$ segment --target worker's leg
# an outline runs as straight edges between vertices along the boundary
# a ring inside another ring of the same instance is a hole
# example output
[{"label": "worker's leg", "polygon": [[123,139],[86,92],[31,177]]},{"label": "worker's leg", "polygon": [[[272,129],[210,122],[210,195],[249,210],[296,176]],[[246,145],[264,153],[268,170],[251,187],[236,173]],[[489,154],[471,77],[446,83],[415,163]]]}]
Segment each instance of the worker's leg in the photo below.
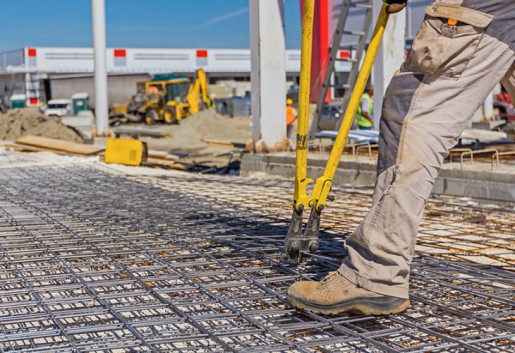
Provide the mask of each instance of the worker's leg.
[{"label": "worker's leg", "polygon": [[[387,314],[401,312],[409,307],[408,292],[409,266],[413,256],[418,228],[424,207],[429,196],[439,169],[450,148],[454,146],[470,118],[479,107],[496,84],[503,78],[514,62],[515,54],[507,45],[492,37],[477,33],[477,37],[463,47],[454,49],[453,44],[431,52],[428,60],[411,61],[414,51],[412,50],[402,70],[395,75],[385,95],[381,125],[378,173],[371,209],[356,231],[346,241],[347,257],[337,272],[330,275],[320,282],[304,281],[295,283],[289,288],[287,296],[291,304],[299,308],[319,313],[336,314],[344,311],[355,310],[368,314]],[[438,69],[438,73],[431,72],[433,60],[444,62]],[[424,44],[432,45],[436,42],[425,40],[420,51],[427,54]],[[470,30],[473,36],[476,29],[470,25],[460,29]],[[465,37],[457,36],[459,44]],[[438,54],[446,57],[439,59]]]},{"label": "worker's leg", "polygon": [[293,129],[293,124],[289,124],[291,125],[287,125],[287,138],[290,139],[291,139],[292,135],[291,137]]},{"label": "worker's leg", "polygon": [[[450,50],[449,55],[455,55],[447,64],[443,75],[427,75],[427,69],[420,62],[414,63],[408,58],[402,70],[395,75],[385,95],[381,125],[378,168],[378,176],[371,209],[356,231],[345,242],[349,254],[338,272],[356,285],[381,294],[408,299],[409,266],[413,256],[418,228],[424,207],[429,196],[439,169],[449,150],[454,146],[469,120],[494,87],[506,74],[514,62],[515,54],[507,45],[487,35],[483,35],[476,49],[470,55],[466,50],[462,53]],[[468,53],[471,59],[465,58]]]},{"label": "worker's leg", "polygon": [[511,67],[510,69],[504,77],[501,82],[503,86],[507,91],[509,94],[511,98],[512,105],[514,105],[515,107],[515,62],[514,62]]}]

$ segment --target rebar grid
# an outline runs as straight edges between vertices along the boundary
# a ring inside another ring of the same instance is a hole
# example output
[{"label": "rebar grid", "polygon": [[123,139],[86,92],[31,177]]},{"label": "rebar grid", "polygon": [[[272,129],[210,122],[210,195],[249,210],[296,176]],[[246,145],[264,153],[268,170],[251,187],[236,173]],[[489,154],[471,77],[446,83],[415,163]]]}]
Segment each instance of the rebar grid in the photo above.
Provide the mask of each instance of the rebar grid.
[{"label": "rebar grid", "polygon": [[380,317],[358,315],[320,316],[292,309],[285,301],[285,290],[295,279],[320,278],[338,266],[343,256],[343,239],[360,221],[369,204],[369,192],[335,190],[337,201],[328,208],[322,225],[321,250],[301,266],[285,262],[283,254],[283,240],[290,211],[291,183],[244,178],[203,176],[176,173],[171,176],[131,176],[106,172],[94,165],[64,165],[0,169],[0,250],[2,254],[0,273],[0,352],[9,352],[422,352],[512,352],[515,348],[515,305],[513,261],[513,210],[468,204],[452,197],[431,200],[421,228],[417,255],[412,267],[412,308],[400,315]]}]

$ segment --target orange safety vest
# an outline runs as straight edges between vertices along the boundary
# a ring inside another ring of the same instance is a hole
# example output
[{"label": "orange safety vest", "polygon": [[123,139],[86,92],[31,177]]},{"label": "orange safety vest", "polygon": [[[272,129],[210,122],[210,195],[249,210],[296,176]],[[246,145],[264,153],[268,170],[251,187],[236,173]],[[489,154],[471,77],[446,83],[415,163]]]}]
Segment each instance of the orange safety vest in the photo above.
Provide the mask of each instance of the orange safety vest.
[{"label": "orange safety vest", "polygon": [[296,119],[296,113],[295,109],[291,106],[287,106],[286,109],[286,122],[287,126],[294,124],[294,123]]}]

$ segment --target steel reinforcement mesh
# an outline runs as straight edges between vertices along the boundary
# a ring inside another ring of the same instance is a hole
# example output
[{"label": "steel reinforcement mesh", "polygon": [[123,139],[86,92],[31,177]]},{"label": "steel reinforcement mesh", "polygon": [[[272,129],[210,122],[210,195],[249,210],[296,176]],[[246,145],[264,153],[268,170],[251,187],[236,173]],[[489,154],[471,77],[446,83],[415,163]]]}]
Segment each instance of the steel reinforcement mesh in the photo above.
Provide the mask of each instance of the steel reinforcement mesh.
[{"label": "steel reinforcement mesh", "polygon": [[321,249],[302,265],[286,262],[283,253],[283,240],[288,224],[292,186],[290,182],[233,177],[218,177],[176,173],[166,176],[128,176],[118,172],[109,172],[101,166],[71,163],[55,166],[0,168],[0,352],[515,352],[514,233],[513,209],[481,206],[451,197],[432,199],[426,211],[412,268],[411,291],[412,308],[402,314],[380,317],[359,315],[321,316],[293,309],[285,300],[285,291],[295,279],[319,279],[338,267],[343,255],[343,239],[355,228],[370,204],[370,190],[335,190],[337,200],[323,213]]}]

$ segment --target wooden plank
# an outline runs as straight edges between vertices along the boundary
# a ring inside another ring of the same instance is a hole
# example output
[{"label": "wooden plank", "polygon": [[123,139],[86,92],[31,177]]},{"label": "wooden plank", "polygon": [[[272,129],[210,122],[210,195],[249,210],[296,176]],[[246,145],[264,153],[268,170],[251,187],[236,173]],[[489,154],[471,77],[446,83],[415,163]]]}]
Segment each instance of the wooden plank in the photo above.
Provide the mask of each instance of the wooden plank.
[{"label": "wooden plank", "polygon": [[201,141],[206,143],[211,144],[227,146],[234,147],[233,143],[229,141],[216,140],[212,139],[202,138]]},{"label": "wooden plank", "polygon": [[44,148],[27,145],[25,145],[14,143],[9,143],[4,145],[7,148],[14,149],[15,151],[24,152],[50,152],[59,155],[72,155],[72,153]]},{"label": "wooden plank", "polygon": [[83,155],[93,155],[99,153],[105,149],[102,147],[77,143],[42,137],[34,136],[27,136],[16,139],[16,143],[39,147],[48,149],[53,150],[61,151]]},{"label": "wooden plank", "polygon": [[160,159],[152,158],[147,158],[147,159],[146,163],[156,165],[168,167],[173,169],[178,170],[184,171],[188,169],[186,167],[184,164]]},{"label": "wooden plank", "polygon": [[182,157],[175,155],[171,154],[165,151],[149,150],[148,152],[148,156],[149,158],[153,158],[167,160],[177,160]]},{"label": "wooden plank", "polygon": [[499,140],[507,137],[507,134],[503,132],[490,131],[486,130],[472,129],[465,129],[460,137],[462,139],[479,139],[480,141],[484,141]]},{"label": "wooden plank", "polygon": [[134,127],[121,126],[114,129],[113,131],[115,135],[134,135],[138,136],[161,137],[166,137],[171,135],[168,133],[164,133],[159,130],[154,128]]},{"label": "wooden plank", "polygon": [[240,148],[245,148],[246,146],[246,144],[245,143],[235,142],[220,140],[203,138],[202,137],[201,141],[209,144],[220,145],[231,147]]}]

